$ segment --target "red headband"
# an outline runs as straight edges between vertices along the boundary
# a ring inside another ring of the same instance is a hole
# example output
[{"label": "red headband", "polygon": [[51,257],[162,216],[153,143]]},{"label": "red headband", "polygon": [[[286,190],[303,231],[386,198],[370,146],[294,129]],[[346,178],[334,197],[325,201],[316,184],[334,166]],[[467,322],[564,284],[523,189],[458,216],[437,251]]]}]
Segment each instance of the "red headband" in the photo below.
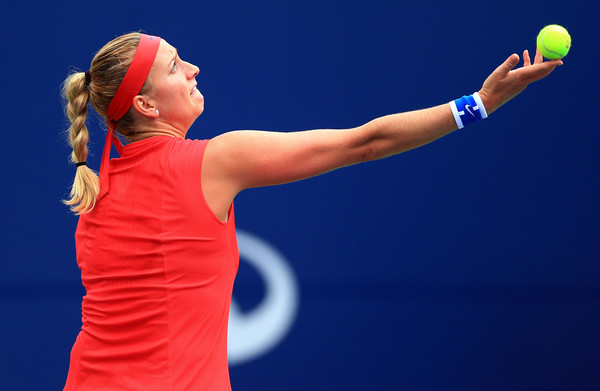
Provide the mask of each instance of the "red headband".
[{"label": "red headband", "polygon": [[107,124],[107,135],[104,147],[99,177],[100,179],[100,192],[98,200],[108,193],[109,187],[109,179],[108,175],[110,160],[110,152],[113,141],[120,154],[123,146],[115,135],[115,128],[116,122],[122,118],[128,111],[132,105],[134,97],[139,94],[154,62],[160,43],[160,37],[145,35],[147,34],[140,34],[139,43],[131,63],[124,78],[111,101],[107,110],[106,116]]}]

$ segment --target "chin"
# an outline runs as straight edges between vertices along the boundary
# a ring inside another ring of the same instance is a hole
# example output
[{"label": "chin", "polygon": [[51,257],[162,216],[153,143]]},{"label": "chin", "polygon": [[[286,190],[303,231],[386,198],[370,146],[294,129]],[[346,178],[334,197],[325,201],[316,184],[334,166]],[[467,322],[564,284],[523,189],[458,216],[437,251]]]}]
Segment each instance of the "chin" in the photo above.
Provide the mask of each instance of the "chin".
[{"label": "chin", "polygon": [[203,113],[204,109],[204,99],[202,95],[201,97],[194,102],[193,103],[194,108],[197,115],[198,116]]}]

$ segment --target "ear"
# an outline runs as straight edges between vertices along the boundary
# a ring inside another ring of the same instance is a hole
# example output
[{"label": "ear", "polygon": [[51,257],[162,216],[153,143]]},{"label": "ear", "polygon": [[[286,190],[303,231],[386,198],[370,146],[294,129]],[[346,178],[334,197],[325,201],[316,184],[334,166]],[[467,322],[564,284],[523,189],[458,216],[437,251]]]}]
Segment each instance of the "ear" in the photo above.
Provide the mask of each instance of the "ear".
[{"label": "ear", "polygon": [[132,105],[138,113],[142,114],[142,115],[150,118],[154,118],[158,117],[155,106],[148,99],[148,98],[142,95],[138,95],[133,98]]}]

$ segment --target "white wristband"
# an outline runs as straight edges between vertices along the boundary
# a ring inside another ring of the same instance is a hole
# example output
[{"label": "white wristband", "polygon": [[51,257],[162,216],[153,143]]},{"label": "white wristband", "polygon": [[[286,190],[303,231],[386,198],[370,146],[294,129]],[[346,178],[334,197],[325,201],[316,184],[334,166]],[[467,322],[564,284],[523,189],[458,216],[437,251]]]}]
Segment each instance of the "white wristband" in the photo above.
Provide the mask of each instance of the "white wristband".
[{"label": "white wristband", "polygon": [[478,92],[476,92],[472,94],[479,108],[480,114],[481,112],[482,119],[484,119],[488,117],[485,107]]},{"label": "white wristband", "polygon": [[450,102],[449,103],[458,129],[462,129],[466,125],[477,122],[488,117],[487,113],[480,96],[477,91],[472,95],[463,97]]},{"label": "white wristband", "polygon": [[450,101],[452,102],[449,102],[455,121],[458,127],[458,129],[462,129],[464,126],[458,112],[457,106],[455,101]]}]

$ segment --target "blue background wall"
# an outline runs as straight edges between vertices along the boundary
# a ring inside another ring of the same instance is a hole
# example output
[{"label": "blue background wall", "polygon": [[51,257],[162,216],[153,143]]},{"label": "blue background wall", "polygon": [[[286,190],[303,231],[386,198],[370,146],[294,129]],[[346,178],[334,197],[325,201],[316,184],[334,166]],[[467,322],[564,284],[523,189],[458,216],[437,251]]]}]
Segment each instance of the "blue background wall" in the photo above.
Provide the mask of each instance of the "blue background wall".
[{"label": "blue background wall", "polygon": [[[560,23],[571,31],[574,45],[563,66],[477,126],[452,134],[437,142],[393,158],[352,167],[291,185],[246,191],[236,201],[238,227],[268,241],[289,259],[300,287],[300,306],[295,322],[281,344],[259,358],[231,368],[233,390],[535,390],[600,390],[600,244],[598,99],[597,2],[500,1],[492,2],[362,1],[82,2],[10,3],[0,16],[2,39],[1,147],[3,188],[1,208],[4,231],[1,247],[3,271],[0,275],[0,390],[58,390],[64,385],[70,349],[80,326],[81,285],[74,257],[73,234],[76,220],[61,203],[75,174],[63,133],[67,129],[59,89],[70,68],[87,69],[95,51],[116,35],[140,29],[163,37],[178,48],[183,58],[201,67],[197,85],[206,98],[206,110],[187,135],[192,138],[208,138],[232,129],[300,130],[325,127],[343,128],[359,125],[377,116],[439,104],[477,90],[487,75],[512,52],[533,51],[538,30],[546,24]],[[234,297],[249,312],[265,291],[253,270],[242,264]],[[97,118],[91,117],[93,167],[99,167],[103,137]]]}]

